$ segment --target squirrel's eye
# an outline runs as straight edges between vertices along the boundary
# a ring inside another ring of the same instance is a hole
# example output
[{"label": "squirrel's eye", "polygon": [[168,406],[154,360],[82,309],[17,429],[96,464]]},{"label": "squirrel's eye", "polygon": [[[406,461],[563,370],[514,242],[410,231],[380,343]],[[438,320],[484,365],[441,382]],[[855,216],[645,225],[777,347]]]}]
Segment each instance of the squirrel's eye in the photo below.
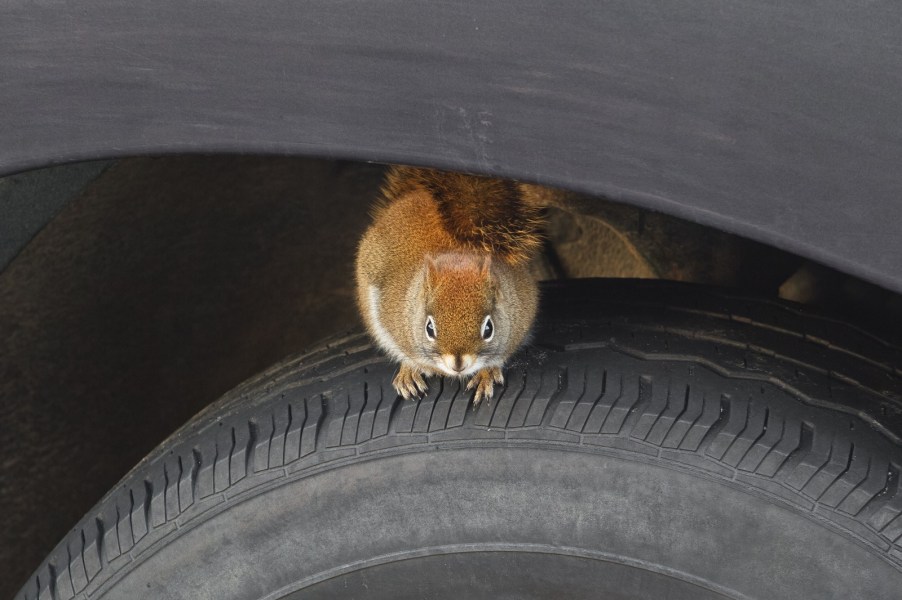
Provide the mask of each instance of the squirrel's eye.
[{"label": "squirrel's eye", "polygon": [[436,338],[435,322],[432,316],[428,316],[426,320],[425,329],[426,335],[429,340],[434,341]]},{"label": "squirrel's eye", "polygon": [[485,320],[483,322],[481,330],[481,334],[484,341],[489,341],[493,338],[494,332],[494,327],[493,322],[490,316],[486,316]]}]

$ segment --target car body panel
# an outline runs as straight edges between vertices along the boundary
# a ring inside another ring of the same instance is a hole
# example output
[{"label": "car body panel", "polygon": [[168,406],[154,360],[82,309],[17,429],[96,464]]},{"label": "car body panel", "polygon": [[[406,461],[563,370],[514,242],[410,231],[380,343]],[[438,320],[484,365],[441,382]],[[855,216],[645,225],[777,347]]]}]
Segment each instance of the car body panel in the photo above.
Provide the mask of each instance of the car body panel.
[{"label": "car body panel", "polygon": [[[606,196],[737,233],[819,261],[902,292],[902,87],[902,5],[890,0],[781,2],[608,0],[425,3],[406,0],[373,3],[336,0],[188,3],[176,0],[141,3],[89,0],[74,3],[10,0],[0,11],[0,175],[79,160],[150,154],[226,152],[292,154],[420,164],[515,177]],[[13,217],[2,215],[0,236]]]}]

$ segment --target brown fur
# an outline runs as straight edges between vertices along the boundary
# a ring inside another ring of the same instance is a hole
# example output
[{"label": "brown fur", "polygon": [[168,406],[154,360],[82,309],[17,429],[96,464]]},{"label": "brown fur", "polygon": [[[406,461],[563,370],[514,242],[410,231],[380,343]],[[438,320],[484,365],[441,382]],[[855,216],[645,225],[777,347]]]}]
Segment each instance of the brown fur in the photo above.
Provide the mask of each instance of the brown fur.
[{"label": "brown fur", "polygon": [[394,166],[388,171],[382,193],[385,203],[414,191],[426,191],[436,203],[446,230],[458,241],[473,250],[481,251],[510,264],[518,264],[528,261],[542,245],[541,228],[541,208],[524,200],[531,186],[512,181],[430,169],[402,166]]},{"label": "brown fur", "polygon": [[[492,397],[492,384],[502,382],[501,364],[525,341],[535,316],[537,305],[537,283],[531,278],[528,263],[540,245],[538,208],[527,206],[516,184],[461,174],[402,167],[390,169],[379,205],[374,213],[374,221],[363,237],[357,255],[358,303],[366,325],[378,344],[402,365],[394,384],[401,395],[412,398],[427,389],[423,376],[445,371],[449,360],[455,364],[472,365],[456,372],[474,376],[470,383],[476,386],[475,400]],[[486,316],[491,316],[496,332],[491,340],[482,339],[481,328]],[[427,339],[424,327],[427,316],[433,318],[438,332],[435,341]]]},{"label": "brown fur", "polygon": [[441,322],[452,324],[443,326],[437,341],[435,350],[438,356],[446,354],[463,355],[478,347],[481,341],[479,328],[482,317],[494,310],[495,286],[489,258],[463,254],[450,253],[428,258],[424,294],[424,301],[427,313],[436,316]]}]

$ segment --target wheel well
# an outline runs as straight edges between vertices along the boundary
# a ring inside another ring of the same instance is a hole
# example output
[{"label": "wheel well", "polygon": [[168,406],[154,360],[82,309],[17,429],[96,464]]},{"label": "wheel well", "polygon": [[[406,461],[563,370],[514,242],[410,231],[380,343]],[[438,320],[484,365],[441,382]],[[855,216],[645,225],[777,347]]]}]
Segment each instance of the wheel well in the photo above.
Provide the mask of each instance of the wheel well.
[{"label": "wheel well", "polygon": [[[26,456],[30,447],[42,446],[48,459],[39,469],[22,461],[5,468],[10,482],[0,499],[10,510],[10,534],[30,535],[31,543],[0,559],[23,578],[80,516],[133,465],[179,425],[234,385],[287,355],[305,349],[326,335],[356,327],[351,262],[384,168],[377,164],[300,158],[227,155],[128,159],[71,172],[70,166],[36,173],[52,180],[29,183],[31,192],[70,194],[72,200],[20,250],[0,277],[0,329],[7,333],[0,398],[8,409],[3,423],[15,445]],[[806,300],[887,324],[900,304],[895,294],[769,246],[660,213],[596,197],[561,191],[564,207],[549,209],[548,247],[542,267],[546,276],[663,278],[732,287],[775,298],[795,278],[795,294],[808,293]],[[44,492],[69,480],[76,464],[93,462],[92,477],[71,481],[65,503]],[[66,415],[65,419],[45,419],[46,414]]]}]

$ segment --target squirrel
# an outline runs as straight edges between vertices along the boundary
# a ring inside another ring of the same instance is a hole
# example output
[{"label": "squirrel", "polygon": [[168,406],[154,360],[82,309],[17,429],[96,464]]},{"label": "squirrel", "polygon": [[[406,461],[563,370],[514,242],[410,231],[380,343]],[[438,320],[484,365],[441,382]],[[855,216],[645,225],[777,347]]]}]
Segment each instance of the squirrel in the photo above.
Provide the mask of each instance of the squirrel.
[{"label": "squirrel", "polygon": [[410,400],[423,396],[429,388],[424,377],[440,374],[469,380],[466,390],[475,389],[473,403],[492,399],[495,384],[503,385],[503,364],[528,339],[538,306],[538,288],[528,266],[542,246],[542,210],[535,198],[537,186],[507,180],[415,167],[395,166],[388,169],[380,197],[373,212],[373,221],[359,244],[356,260],[357,300],[365,325],[378,346],[401,365],[392,385],[401,397]]}]

